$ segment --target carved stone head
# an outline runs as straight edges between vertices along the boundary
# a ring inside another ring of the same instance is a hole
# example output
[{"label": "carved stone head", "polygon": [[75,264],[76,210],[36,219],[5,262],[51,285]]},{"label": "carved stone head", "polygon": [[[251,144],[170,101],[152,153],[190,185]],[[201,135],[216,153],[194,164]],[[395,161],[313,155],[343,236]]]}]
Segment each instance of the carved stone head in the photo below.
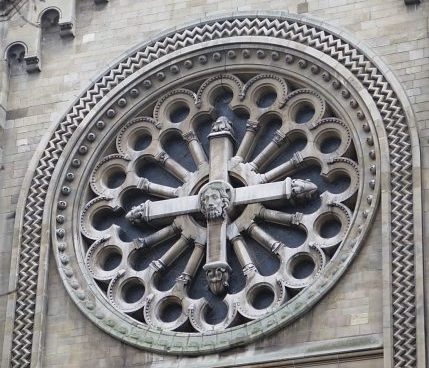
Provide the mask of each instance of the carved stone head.
[{"label": "carved stone head", "polygon": [[224,218],[226,215],[226,211],[230,204],[231,196],[229,188],[221,182],[212,182],[207,185],[200,193],[200,209],[207,219]]},{"label": "carved stone head", "polygon": [[318,189],[317,186],[308,179],[307,180],[297,179],[293,179],[292,182],[292,197],[299,200],[309,200],[313,198],[316,194]]},{"label": "carved stone head", "polygon": [[229,286],[229,273],[226,268],[222,267],[218,267],[216,268],[210,268],[206,270],[206,277],[208,282],[209,288],[215,295],[220,295],[224,293]]}]

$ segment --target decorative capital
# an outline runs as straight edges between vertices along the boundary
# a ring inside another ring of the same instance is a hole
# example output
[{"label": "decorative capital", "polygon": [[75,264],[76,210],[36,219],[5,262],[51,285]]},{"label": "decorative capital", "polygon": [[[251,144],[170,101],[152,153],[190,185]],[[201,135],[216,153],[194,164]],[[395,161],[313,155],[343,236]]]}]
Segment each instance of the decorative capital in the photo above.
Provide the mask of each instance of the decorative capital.
[{"label": "decorative capital", "polygon": [[168,158],[169,160],[169,155],[164,151],[160,151],[155,157],[155,158],[161,165],[165,165],[165,164]]},{"label": "decorative capital", "polygon": [[259,123],[257,122],[252,121],[248,121],[246,125],[246,131],[253,132],[251,133],[256,133],[259,129]]},{"label": "decorative capital", "polygon": [[273,142],[279,146],[283,145],[284,143],[288,143],[288,140],[286,136],[282,131],[278,130],[274,133]]},{"label": "decorative capital", "polygon": [[232,125],[232,123],[227,117],[223,116],[219,116],[217,120],[213,122],[211,131],[208,137],[211,138],[219,136],[229,136],[234,139],[234,131]]},{"label": "decorative capital", "polygon": [[183,139],[188,143],[189,143],[193,140],[198,140],[198,139],[194,131],[191,130],[187,132],[182,134]]}]

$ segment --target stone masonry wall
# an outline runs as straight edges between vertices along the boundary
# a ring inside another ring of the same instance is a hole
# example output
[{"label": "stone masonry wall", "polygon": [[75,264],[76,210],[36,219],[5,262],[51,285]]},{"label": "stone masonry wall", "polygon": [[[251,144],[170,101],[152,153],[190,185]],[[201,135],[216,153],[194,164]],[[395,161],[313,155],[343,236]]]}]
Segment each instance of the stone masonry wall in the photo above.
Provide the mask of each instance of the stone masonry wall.
[{"label": "stone masonry wall", "polygon": [[[42,72],[29,74],[22,68],[9,68],[4,60],[0,65],[0,90],[9,90],[7,96],[0,96],[0,255],[0,346],[2,342],[5,320],[5,314],[9,280],[11,251],[15,210],[22,183],[32,156],[46,130],[57,122],[66,109],[95,76],[101,72],[126,50],[164,30],[220,13],[227,14],[236,11],[279,11],[295,13],[306,13],[310,16],[341,27],[371,47],[390,68],[403,85],[415,111],[418,124],[417,128],[422,149],[422,163],[424,224],[429,220],[429,45],[428,27],[429,1],[424,1],[419,5],[404,6],[404,0],[233,0],[214,1],[210,0],[112,0],[105,4],[96,5],[93,0],[82,0],[77,3],[75,38],[60,38],[56,28],[48,28],[41,34]],[[233,362],[236,357],[246,358],[262,352],[269,354],[291,346],[298,347],[304,343],[366,335],[383,336],[382,297],[381,216],[378,216],[366,244],[344,277],[322,301],[306,315],[284,331],[244,349],[238,349],[216,356],[182,360],[144,352],[122,344],[99,330],[81,315],[67,295],[58,275],[54,261],[50,262],[48,316],[46,324],[46,336],[45,367],[137,367],[212,366],[220,362]],[[0,40],[9,32],[19,28],[25,20],[17,15],[11,21],[0,23]],[[342,363],[344,367],[382,367],[382,357],[369,362]],[[28,6],[37,6],[38,0],[33,0],[20,10],[24,15]],[[429,279],[426,274],[426,295],[429,295]],[[429,231],[424,226],[424,239],[429,239]],[[0,50],[3,56],[6,46],[0,41]],[[429,256],[427,251],[425,264],[429,264]]]}]

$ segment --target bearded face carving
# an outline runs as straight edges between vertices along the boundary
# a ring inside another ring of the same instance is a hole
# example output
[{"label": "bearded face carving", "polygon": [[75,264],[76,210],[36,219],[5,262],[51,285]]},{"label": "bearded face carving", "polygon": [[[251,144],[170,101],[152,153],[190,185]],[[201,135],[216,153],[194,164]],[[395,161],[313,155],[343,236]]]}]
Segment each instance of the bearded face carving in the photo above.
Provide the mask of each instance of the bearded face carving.
[{"label": "bearded face carving", "polygon": [[207,187],[203,189],[200,195],[200,207],[201,211],[206,218],[207,219],[226,218],[226,211],[230,204],[230,195],[227,188],[223,184],[219,182],[214,182],[207,185]]}]

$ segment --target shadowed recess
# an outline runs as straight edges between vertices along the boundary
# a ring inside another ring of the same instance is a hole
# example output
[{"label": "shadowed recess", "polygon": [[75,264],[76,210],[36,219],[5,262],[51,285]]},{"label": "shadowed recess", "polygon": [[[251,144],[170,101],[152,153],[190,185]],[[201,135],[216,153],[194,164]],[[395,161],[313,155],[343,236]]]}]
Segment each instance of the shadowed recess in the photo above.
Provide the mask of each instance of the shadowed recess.
[{"label": "shadowed recess", "polygon": [[315,111],[313,107],[307,104],[305,104],[300,107],[296,113],[295,118],[295,122],[299,124],[303,124],[306,123],[311,120],[314,115]]},{"label": "shadowed recess", "polygon": [[340,146],[341,144],[341,140],[340,138],[335,136],[330,136],[332,137],[328,137],[321,142],[320,147],[320,151],[325,154],[332,153],[336,151]]},{"label": "shadowed recess", "polygon": [[111,189],[117,188],[123,184],[126,178],[126,173],[121,170],[115,170],[110,173],[107,177],[106,182],[107,187]]},{"label": "shadowed recess", "polygon": [[136,167],[136,172],[139,177],[145,178],[152,182],[163,185],[174,187],[179,187],[182,183],[174,176],[167,171],[157,163],[145,160],[141,160]]},{"label": "shadowed recess", "polygon": [[174,107],[171,111],[169,116],[172,123],[179,123],[186,119],[186,118],[189,114],[190,110],[188,106],[184,104],[178,104],[178,105]]},{"label": "shadowed recess", "polygon": [[122,258],[122,256],[119,250],[114,247],[107,247],[102,253],[100,256],[100,265],[102,269],[106,271],[110,271],[118,267],[121,262]]},{"label": "shadowed recess", "polygon": [[278,117],[273,117],[263,124],[258,133],[256,137],[256,141],[251,157],[249,161],[253,160],[272,140],[276,131],[282,126],[282,122]]},{"label": "shadowed recess", "polygon": [[178,319],[182,313],[182,306],[178,300],[166,300],[161,304],[159,312],[160,319],[164,322],[172,322]]},{"label": "shadowed recess", "polygon": [[129,242],[138,237],[146,236],[155,231],[153,226],[144,224],[139,226],[131,224],[132,223],[125,218],[125,211],[122,209],[115,211],[108,209],[103,209],[96,212],[93,217],[92,224],[95,229],[99,231],[103,231],[109,229],[112,225],[116,225],[120,227],[118,235],[120,239],[125,242]]},{"label": "shadowed recess", "polygon": [[334,218],[329,218],[322,222],[321,226],[320,227],[320,236],[326,239],[331,238],[337,235],[338,235],[341,230],[341,223],[338,219]]},{"label": "shadowed recess", "polygon": [[[149,247],[145,247],[137,249],[132,252],[129,257],[129,264],[134,270],[139,271],[146,269],[150,264],[154,260],[160,259],[164,253],[173,245],[178,238],[178,237],[167,240],[164,242],[155,246]],[[161,281],[164,276],[163,272],[160,276]],[[164,290],[168,290],[167,286]]]},{"label": "shadowed recess", "polygon": [[296,226],[290,227],[283,226],[278,224],[264,222],[259,225],[264,229],[264,230],[276,239],[280,241],[290,248],[294,248],[298,247],[304,243],[307,237],[306,232],[302,229]]},{"label": "shadowed recess", "polygon": [[126,281],[122,287],[121,293],[123,300],[127,303],[134,303],[141,299],[143,297],[145,290],[144,286],[141,282],[136,279],[131,279],[127,281]]},{"label": "shadowed recess", "polygon": [[277,98],[277,93],[273,90],[270,90],[263,92],[259,97],[256,102],[256,105],[260,108],[267,108],[271,106],[275,101]]},{"label": "shadowed recess", "polygon": [[273,303],[274,299],[274,293],[272,289],[268,286],[264,285],[256,288],[256,289],[252,291],[252,295],[250,299],[250,303],[254,308],[259,310],[267,308]]},{"label": "shadowed recess", "polygon": [[135,140],[132,148],[136,151],[141,151],[147,148],[150,144],[152,140],[151,136],[148,134],[139,134],[136,138]]},{"label": "shadowed recess", "polygon": [[309,276],[314,272],[315,266],[314,262],[310,257],[306,256],[305,256],[300,259],[296,261],[293,267],[292,272],[292,276],[296,278],[297,279],[303,279]]},{"label": "shadowed recess", "polygon": [[[189,245],[181,255],[168,267],[160,272],[158,277],[155,282],[157,289],[161,291],[166,291],[172,288],[175,284],[176,280],[184,270],[193,250],[193,246]],[[168,241],[168,244],[171,244],[167,249],[171,247],[175,240],[171,241]],[[158,258],[153,258],[155,254],[151,253],[151,259],[156,259]],[[147,253],[146,256],[150,256]],[[142,263],[147,263],[146,261]]]},{"label": "shadowed recess", "polygon": [[186,169],[191,172],[193,172],[196,170],[196,166],[189,151],[188,147],[186,143],[181,136],[177,133],[172,133],[164,140],[162,145],[164,150],[168,153],[168,155],[176,161]]},{"label": "shadowed recess", "polygon": [[208,303],[208,304],[205,309],[204,317],[206,322],[212,325],[222,322],[222,320],[224,320],[227,315],[228,311],[228,307],[227,306],[223,301],[218,298],[212,298]]},{"label": "shadowed recess", "polygon": [[284,147],[276,158],[261,171],[264,173],[290,160],[296,152],[300,151],[304,149],[307,143],[306,137],[301,136],[294,139],[289,146],[284,146]]},{"label": "shadowed recess", "polygon": [[243,235],[244,239],[246,243],[246,248],[260,274],[264,276],[268,276],[273,274],[279,269],[280,265],[280,260],[271,252],[266,249],[261,245],[247,235]]}]

